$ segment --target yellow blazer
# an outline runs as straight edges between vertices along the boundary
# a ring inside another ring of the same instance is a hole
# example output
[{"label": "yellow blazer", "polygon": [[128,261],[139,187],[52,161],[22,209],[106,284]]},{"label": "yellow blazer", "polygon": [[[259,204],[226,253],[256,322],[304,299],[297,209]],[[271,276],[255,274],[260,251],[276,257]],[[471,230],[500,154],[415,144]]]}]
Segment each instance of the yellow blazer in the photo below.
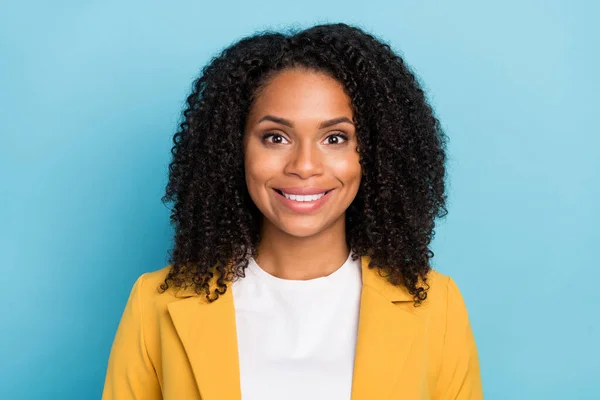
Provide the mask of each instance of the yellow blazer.
[{"label": "yellow blazer", "polygon": [[[119,324],[110,353],[102,399],[179,400],[241,400],[234,304],[230,287],[217,301],[210,303],[191,289],[158,293],[157,288],[168,272],[168,267],[141,275],[134,284]],[[368,269],[369,256],[362,256],[362,286],[359,323],[352,389],[352,400],[425,399],[448,400],[452,399],[473,400],[483,399],[478,355],[466,308],[458,288],[452,279],[436,271],[430,271],[428,299],[419,307],[413,307],[413,299],[404,287],[393,286],[374,269]],[[320,399],[316,392],[313,399]]]}]

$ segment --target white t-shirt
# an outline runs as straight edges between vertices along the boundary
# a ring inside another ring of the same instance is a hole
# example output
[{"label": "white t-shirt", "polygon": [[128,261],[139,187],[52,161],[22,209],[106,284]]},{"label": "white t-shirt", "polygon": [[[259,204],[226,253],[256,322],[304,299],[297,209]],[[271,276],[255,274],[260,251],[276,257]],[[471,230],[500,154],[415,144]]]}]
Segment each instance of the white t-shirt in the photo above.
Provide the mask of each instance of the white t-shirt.
[{"label": "white t-shirt", "polygon": [[362,281],[360,259],[351,261],[351,252],[343,265],[328,276],[307,280],[289,280],[278,278],[261,269],[254,259],[250,258],[245,277],[234,281],[232,285],[236,316],[240,372],[240,382],[243,400],[284,400],[307,399],[350,400],[359,314]]}]

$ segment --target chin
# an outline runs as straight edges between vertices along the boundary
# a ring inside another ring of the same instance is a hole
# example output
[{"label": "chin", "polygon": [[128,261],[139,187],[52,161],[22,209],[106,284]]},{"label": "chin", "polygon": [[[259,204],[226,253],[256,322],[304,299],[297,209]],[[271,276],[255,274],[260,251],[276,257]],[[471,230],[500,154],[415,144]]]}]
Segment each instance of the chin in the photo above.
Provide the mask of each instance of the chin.
[{"label": "chin", "polygon": [[331,224],[324,221],[311,221],[307,219],[304,224],[298,220],[284,221],[279,221],[275,225],[282,231],[291,236],[302,238],[314,236],[326,230]]},{"label": "chin", "polygon": [[303,229],[293,228],[291,229],[285,229],[284,232],[291,236],[299,238],[304,238],[311,237],[316,235],[322,231],[322,229]]}]

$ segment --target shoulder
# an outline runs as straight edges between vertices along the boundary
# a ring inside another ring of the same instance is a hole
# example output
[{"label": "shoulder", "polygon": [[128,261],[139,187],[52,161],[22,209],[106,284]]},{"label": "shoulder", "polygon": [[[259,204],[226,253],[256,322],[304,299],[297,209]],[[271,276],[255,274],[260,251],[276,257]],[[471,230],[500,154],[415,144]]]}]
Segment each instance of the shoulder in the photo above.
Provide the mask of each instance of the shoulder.
[{"label": "shoulder", "polygon": [[428,282],[431,288],[428,297],[431,296],[432,302],[444,308],[449,312],[466,311],[466,309],[461,291],[453,278],[434,270],[430,271]]},{"label": "shoulder", "polygon": [[467,308],[460,290],[454,279],[441,273],[432,271],[431,278],[431,290],[428,297],[430,313],[426,317],[430,364],[435,367],[431,377],[436,377],[431,381],[435,398],[457,398],[482,399],[480,370],[477,350],[473,333],[469,319]]},{"label": "shoulder", "polygon": [[147,272],[141,275],[140,279],[142,279],[144,287],[147,289],[151,288],[156,289],[163,283],[169,272],[172,266],[168,265],[160,269],[152,271]]},{"label": "shoulder", "polygon": [[180,292],[176,289],[171,287],[163,291],[161,288],[172,266],[169,265],[157,270],[146,272],[138,276],[131,290],[131,297],[137,300],[141,308],[147,312],[154,309],[166,308],[167,304],[175,300],[180,296]]},{"label": "shoulder", "polygon": [[436,270],[431,270],[427,276],[427,284],[429,288],[427,292],[427,300],[437,306],[444,306],[447,301],[448,296],[450,292],[456,285],[451,277]]},{"label": "shoulder", "polygon": [[170,303],[176,302],[181,296],[176,288],[170,287],[166,290],[162,290],[161,286],[164,282],[172,266],[168,265],[160,269],[143,273],[139,275],[132,287],[129,302],[136,311],[137,322],[140,326],[143,333],[148,352],[152,358],[158,357],[159,351],[158,343],[160,334],[164,326],[170,326],[169,307]]},{"label": "shoulder", "polygon": [[425,283],[421,283],[427,290],[427,298],[417,307],[413,307],[412,295],[409,295],[405,287],[395,290],[402,290],[405,296],[396,296],[402,301],[395,304],[414,314],[425,318],[426,319],[435,321],[435,324],[444,324],[448,318],[454,318],[458,316],[463,316],[466,318],[467,312],[462,295],[457,285],[452,277],[436,270],[430,270]]},{"label": "shoulder", "polygon": [[469,320],[467,308],[460,290],[453,278],[437,271],[433,270],[428,275],[427,283],[429,287],[426,300],[419,307],[412,307],[411,312],[420,317],[423,321],[427,321],[429,332],[433,339],[445,337],[449,329],[463,329],[469,325]]},{"label": "shoulder", "polygon": [[[424,330],[423,334],[427,339],[431,354],[433,365],[439,365],[442,361],[444,344],[453,341],[455,337],[459,337],[469,332],[470,326],[467,308],[460,290],[452,277],[432,269],[427,276],[427,283],[429,287],[426,300],[421,305],[417,307],[407,303],[398,303],[400,307],[418,317],[423,323]],[[455,351],[459,351],[462,347],[457,342]]]},{"label": "shoulder", "polygon": [[429,287],[425,304],[429,303],[428,307],[435,309],[439,312],[443,314],[461,312],[466,312],[466,308],[463,301],[462,295],[456,283],[452,277],[435,270],[431,270],[428,274],[427,283]]}]

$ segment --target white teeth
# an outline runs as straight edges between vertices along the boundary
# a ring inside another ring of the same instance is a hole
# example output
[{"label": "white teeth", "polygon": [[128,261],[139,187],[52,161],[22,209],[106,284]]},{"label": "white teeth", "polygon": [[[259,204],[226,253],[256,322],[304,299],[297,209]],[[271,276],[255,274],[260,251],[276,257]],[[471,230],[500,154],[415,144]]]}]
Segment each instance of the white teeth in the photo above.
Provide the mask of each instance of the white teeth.
[{"label": "white teeth", "polygon": [[324,196],[325,192],[319,194],[311,195],[298,195],[288,194],[284,192],[282,192],[285,197],[292,200],[300,202],[308,202],[317,200]]}]

